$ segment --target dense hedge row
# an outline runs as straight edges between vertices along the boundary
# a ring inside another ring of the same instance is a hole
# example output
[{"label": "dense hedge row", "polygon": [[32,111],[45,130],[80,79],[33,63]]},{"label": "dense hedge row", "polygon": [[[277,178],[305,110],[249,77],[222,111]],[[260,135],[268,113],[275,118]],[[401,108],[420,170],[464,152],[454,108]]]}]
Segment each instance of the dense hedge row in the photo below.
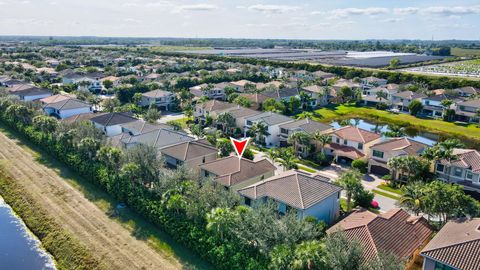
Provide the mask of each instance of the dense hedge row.
[{"label": "dense hedge row", "polygon": [[66,164],[74,171],[105,190],[119,200],[124,202],[147,219],[168,233],[176,240],[184,244],[214,265],[217,269],[267,269],[268,259],[254,248],[228,239],[221,239],[212,232],[207,230],[204,223],[195,222],[168,209],[160,203],[160,198],[145,187],[134,183],[119,176],[119,172],[112,169],[98,161],[93,162],[84,158],[73,148],[61,142],[61,140],[43,132],[37,130],[27,121],[22,121],[27,118],[18,114],[13,117],[7,113],[0,112],[0,121],[10,126],[30,141]]},{"label": "dense hedge row", "polygon": [[94,269],[105,269],[104,265],[95,259],[91,251],[85,247],[73,236],[66,231],[40,207],[35,202],[20,185],[0,171],[0,193],[4,199],[22,219],[30,230],[39,238],[47,251],[54,256],[56,263],[57,269],[83,269],[87,270]]}]

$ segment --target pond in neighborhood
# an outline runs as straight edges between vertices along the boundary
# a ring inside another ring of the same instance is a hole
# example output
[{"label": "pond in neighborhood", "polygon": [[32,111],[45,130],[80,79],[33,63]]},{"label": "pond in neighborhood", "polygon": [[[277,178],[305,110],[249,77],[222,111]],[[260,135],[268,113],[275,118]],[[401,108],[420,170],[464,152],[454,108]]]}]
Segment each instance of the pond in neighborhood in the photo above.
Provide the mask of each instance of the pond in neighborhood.
[{"label": "pond in neighborhood", "polygon": [[[410,128],[406,128],[404,131],[406,136],[411,139],[431,146],[437,142],[439,138],[439,136],[435,134],[427,132],[422,132],[415,129]],[[359,119],[351,119],[349,124],[355,125],[359,128],[377,133],[381,133],[385,132],[390,131],[389,125],[385,124],[377,124],[363,120]],[[332,122],[331,125],[335,128],[341,127],[340,122]]]},{"label": "pond in neighborhood", "polygon": [[56,269],[52,257],[44,250],[40,246],[40,242],[34,235],[30,233],[26,226],[20,218],[16,216],[10,206],[6,204],[0,196],[0,269],[29,269],[33,270],[40,269],[44,270],[51,269]]}]

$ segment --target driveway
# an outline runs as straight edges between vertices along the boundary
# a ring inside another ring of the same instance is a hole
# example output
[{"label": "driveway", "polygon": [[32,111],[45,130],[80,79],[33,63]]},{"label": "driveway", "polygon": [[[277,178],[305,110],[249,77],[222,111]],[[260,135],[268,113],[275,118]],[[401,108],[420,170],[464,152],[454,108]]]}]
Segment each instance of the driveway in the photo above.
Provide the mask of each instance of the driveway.
[{"label": "driveway", "polygon": [[186,118],[185,117],[184,113],[165,112],[162,112],[161,118],[156,122],[161,123],[166,123],[173,120],[178,120],[184,118]]}]

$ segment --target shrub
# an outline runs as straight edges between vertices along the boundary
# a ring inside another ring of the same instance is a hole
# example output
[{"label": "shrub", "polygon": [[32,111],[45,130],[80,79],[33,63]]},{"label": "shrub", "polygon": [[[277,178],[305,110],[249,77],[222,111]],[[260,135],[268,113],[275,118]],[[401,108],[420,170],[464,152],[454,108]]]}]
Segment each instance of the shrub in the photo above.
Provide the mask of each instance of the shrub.
[{"label": "shrub", "polygon": [[374,198],[374,194],[371,192],[367,190],[359,190],[353,194],[353,200],[355,201],[356,205],[366,208],[370,207],[373,199]]},{"label": "shrub", "polygon": [[351,166],[356,169],[360,171],[362,173],[367,173],[368,165],[368,164],[365,160],[361,159],[353,160]]}]

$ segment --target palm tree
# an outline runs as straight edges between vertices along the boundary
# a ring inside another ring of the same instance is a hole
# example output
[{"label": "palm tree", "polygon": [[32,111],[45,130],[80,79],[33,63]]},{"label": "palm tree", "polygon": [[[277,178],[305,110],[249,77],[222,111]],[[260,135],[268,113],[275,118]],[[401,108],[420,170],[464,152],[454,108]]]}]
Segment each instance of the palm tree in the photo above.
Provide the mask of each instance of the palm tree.
[{"label": "palm tree", "polygon": [[311,107],[310,103],[311,103],[313,99],[312,98],[307,92],[303,91],[301,91],[299,95],[300,100],[302,105],[302,108],[305,110],[309,110]]},{"label": "palm tree", "polygon": [[382,90],[377,92],[376,93],[376,99],[380,101],[383,99],[387,100],[386,99],[388,98],[388,94]]},{"label": "palm tree", "polygon": [[279,163],[283,166],[285,171],[287,170],[296,169],[297,167],[297,165],[295,161],[296,159],[292,149],[290,148],[280,148],[279,152],[278,153],[278,157],[277,159]]},{"label": "palm tree", "polygon": [[287,142],[293,145],[293,148],[296,153],[298,150],[298,146],[307,146],[310,144],[311,136],[307,133],[303,131],[295,131],[288,137]]},{"label": "palm tree", "polygon": [[392,180],[396,180],[397,173],[400,171],[403,166],[403,164],[402,160],[396,157],[395,157],[388,159],[387,165],[390,169],[391,173],[391,178]]},{"label": "palm tree", "polygon": [[325,151],[324,150],[325,145],[329,143],[331,140],[331,139],[330,135],[322,133],[322,132],[317,130],[314,134],[313,133],[312,139],[319,143],[321,147],[321,151]]},{"label": "palm tree", "polygon": [[399,200],[399,205],[408,209],[412,211],[418,216],[421,211],[423,206],[422,202],[424,199],[425,194],[423,194],[422,189],[423,191],[424,184],[420,182],[414,182],[410,184],[403,187],[402,188],[402,192],[403,194]]},{"label": "palm tree", "polygon": [[235,212],[227,208],[213,208],[210,213],[207,213],[207,230],[214,230],[218,234],[223,241],[226,231],[227,232],[235,220]]},{"label": "palm tree", "polygon": [[[441,101],[441,105],[443,108],[443,113],[442,111],[443,116],[446,116],[447,114],[447,110],[450,109],[451,106],[454,102],[451,100],[449,99],[445,99]],[[448,120],[450,119],[445,119]]]},{"label": "palm tree", "polygon": [[297,115],[297,119],[311,119],[316,115],[312,112],[308,111],[303,111],[303,112]]},{"label": "palm tree", "polygon": [[254,135],[257,143],[264,145],[266,144],[265,139],[265,137],[270,135],[270,133],[268,131],[268,126],[262,122],[257,122],[255,123],[254,123],[250,129],[250,130]]},{"label": "palm tree", "polygon": [[222,126],[222,131],[226,133],[232,128],[235,127],[236,121],[232,114],[228,112],[225,112],[218,115],[217,119],[217,123],[221,124]]},{"label": "palm tree", "polygon": [[276,148],[270,148],[272,149],[268,149],[266,153],[268,158],[272,161],[273,164],[278,158],[279,156],[279,150]]},{"label": "palm tree", "polygon": [[343,188],[346,192],[347,198],[347,211],[349,212],[351,209],[351,202],[353,194],[363,188],[361,181],[362,176],[360,172],[357,170],[353,169],[343,173],[335,182],[339,185],[343,187]]},{"label": "palm tree", "polygon": [[309,270],[318,269],[323,269],[327,268],[324,258],[325,256],[324,244],[319,241],[314,240],[312,241],[302,242],[301,244],[297,245],[294,254],[295,258],[293,261],[293,269],[305,269]]}]

